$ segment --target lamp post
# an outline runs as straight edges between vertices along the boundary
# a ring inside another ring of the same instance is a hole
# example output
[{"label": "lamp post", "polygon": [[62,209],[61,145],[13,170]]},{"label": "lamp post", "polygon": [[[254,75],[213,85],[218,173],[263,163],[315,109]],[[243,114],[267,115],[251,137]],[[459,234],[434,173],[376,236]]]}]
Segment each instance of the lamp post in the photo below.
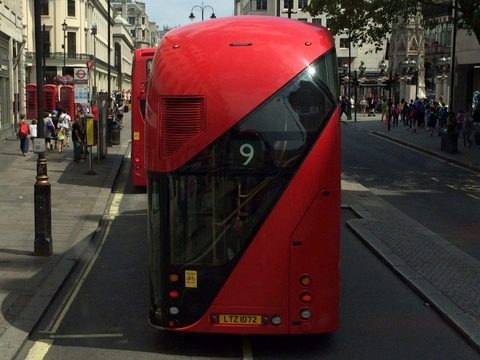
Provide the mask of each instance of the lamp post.
[{"label": "lamp post", "polygon": [[97,91],[96,82],[96,60],[97,62],[96,53],[96,44],[97,26],[95,22],[94,22],[91,27],[91,31],[94,40],[93,43],[94,55],[93,53],[94,61],[93,73],[94,79],[94,85],[92,93],[95,97]]},{"label": "lamp post", "polygon": [[[448,77],[447,73],[449,72],[450,58],[450,57],[443,56],[438,59],[437,63],[437,67],[436,84],[435,83],[436,91],[436,95],[437,99],[438,99],[447,93],[445,84]],[[438,86],[439,88],[436,87]]]},{"label": "lamp post", "polygon": [[[385,83],[386,77],[386,73],[387,65],[384,59],[382,59],[379,64],[380,73],[378,74],[380,75],[378,80],[383,82],[384,83]],[[382,89],[382,98],[385,96],[384,92]]]},{"label": "lamp post", "polygon": [[68,25],[67,24],[65,19],[63,23],[62,22],[63,38],[63,46],[62,44],[63,50],[63,64],[62,75],[65,76],[66,74],[66,33]]},{"label": "lamp post", "polygon": [[42,89],[44,81],[44,69],[42,65],[42,59],[44,55],[44,34],[41,30],[41,1],[34,1],[34,18],[36,62],[37,98],[37,108],[38,134],[39,144],[43,144],[43,149],[38,150],[36,182],[34,186],[34,220],[35,224],[34,253],[35,256],[51,256],[53,253],[53,245],[51,223],[51,188],[47,171],[47,163],[45,155],[45,144],[43,140],[45,137],[45,123],[43,113],[43,93]]},{"label": "lamp post", "polygon": [[189,16],[189,18],[192,22],[195,18],[195,16],[193,13],[194,9],[196,8],[200,9],[201,13],[201,20],[204,21],[204,13],[205,9],[210,9],[212,12],[210,19],[214,19],[216,18],[213,7],[212,7],[208,5],[204,5],[202,1],[202,5],[194,5],[191,10],[191,12]]},{"label": "lamp post", "polygon": [[[407,84],[412,85],[412,80],[414,80],[415,90],[415,99],[417,98],[418,94],[418,73],[417,62],[412,58],[407,58],[403,61],[402,66],[403,64],[403,69],[402,74],[405,76],[402,78],[406,79],[407,83]],[[407,94],[410,95],[410,92]]]}]

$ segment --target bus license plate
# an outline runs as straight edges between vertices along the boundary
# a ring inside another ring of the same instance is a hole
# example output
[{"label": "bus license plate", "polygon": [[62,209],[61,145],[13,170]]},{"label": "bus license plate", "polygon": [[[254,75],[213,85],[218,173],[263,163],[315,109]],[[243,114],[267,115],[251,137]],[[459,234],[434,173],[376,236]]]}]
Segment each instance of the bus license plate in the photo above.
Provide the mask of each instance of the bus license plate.
[{"label": "bus license plate", "polygon": [[219,324],[228,325],[261,325],[262,323],[262,316],[260,315],[255,315],[233,314],[220,314],[219,317]]}]

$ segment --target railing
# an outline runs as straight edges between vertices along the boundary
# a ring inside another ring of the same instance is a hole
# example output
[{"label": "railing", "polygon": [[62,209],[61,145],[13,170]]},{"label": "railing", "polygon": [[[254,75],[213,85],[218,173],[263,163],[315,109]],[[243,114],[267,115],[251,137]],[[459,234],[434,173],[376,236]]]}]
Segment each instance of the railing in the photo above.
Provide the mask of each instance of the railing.
[{"label": "railing", "polygon": [[[67,59],[73,59],[81,61],[88,60],[93,60],[93,55],[89,54],[78,54],[66,53],[65,55]],[[64,55],[63,52],[51,52],[49,53],[45,53],[45,58],[48,59],[63,60]],[[27,60],[31,60],[35,59],[36,53],[34,52],[26,52],[26,56]]]}]

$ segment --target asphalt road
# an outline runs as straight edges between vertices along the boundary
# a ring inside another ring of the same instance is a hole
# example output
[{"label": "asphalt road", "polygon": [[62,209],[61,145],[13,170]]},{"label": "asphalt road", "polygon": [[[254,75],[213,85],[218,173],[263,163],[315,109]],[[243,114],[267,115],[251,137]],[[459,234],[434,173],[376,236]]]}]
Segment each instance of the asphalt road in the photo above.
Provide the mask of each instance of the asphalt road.
[{"label": "asphalt road", "polygon": [[[204,358],[271,359],[477,359],[478,355],[442,318],[397,277],[356,238],[346,227],[342,225],[342,249],[341,264],[342,284],[341,307],[341,328],[337,333],[321,336],[293,337],[239,337],[235,336],[166,334],[150,328],[147,323],[148,295],[146,257],[146,195],[127,188],[113,195],[111,211],[115,219],[104,224],[104,231],[97,238],[99,247],[92,246],[91,252],[58,297],[18,359],[200,359]],[[342,224],[354,215],[348,210],[342,210]],[[120,177],[122,184],[126,181],[126,173]]]},{"label": "asphalt road", "polygon": [[480,174],[464,169],[445,161],[375,136],[363,130],[346,125],[342,129],[342,175],[360,183],[392,205],[436,233],[476,259],[480,261],[480,248],[478,241],[480,234]]}]

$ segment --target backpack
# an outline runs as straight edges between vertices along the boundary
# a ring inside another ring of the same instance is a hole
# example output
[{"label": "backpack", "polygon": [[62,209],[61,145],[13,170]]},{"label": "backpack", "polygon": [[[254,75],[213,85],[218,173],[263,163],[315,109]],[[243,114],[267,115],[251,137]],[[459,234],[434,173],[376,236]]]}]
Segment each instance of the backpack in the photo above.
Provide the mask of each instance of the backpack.
[{"label": "backpack", "polygon": [[20,126],[19,132],[19,136],[22,138],[28,137],[29,131],[27,124],[23,123]]}]

